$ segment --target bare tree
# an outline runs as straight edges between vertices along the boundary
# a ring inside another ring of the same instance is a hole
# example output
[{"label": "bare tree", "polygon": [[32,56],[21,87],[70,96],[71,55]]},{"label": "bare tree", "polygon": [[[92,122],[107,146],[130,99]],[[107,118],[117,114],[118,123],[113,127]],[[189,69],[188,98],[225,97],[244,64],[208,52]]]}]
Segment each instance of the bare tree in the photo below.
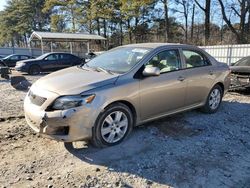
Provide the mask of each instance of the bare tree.
[{"label": "bare tree", "polygon": [[210,34],[210,18],[211,4],[211,0],[206,0],[205,4],[205,8],[196,0],[194,0],[195,2],[202,11],[204,11],[205,15],[205,44],[206,46],[209,42]]},{"label": "bare tree", "polygon": [[230,19],[231,18],[228,18],[226,14],[226,10],[224,2],[222,0],[218,0],[219,4],[220,4],[223,18],[226,23],[230,29],[235,35],[238,43],[245,43],[247,42],[246,37],[246,31],[245,33],[246,27],[246,19],[247,11],[249,10],[248,5],[249,7],[249,0],[238,0],[239,4],[236,4],[240,6],[240,10],[239,12],[235,6],[232,3],[231,8],[234,12],[240,19],[240,27],[238,31],[233,25]]},{"label": "bare tree", "polygon": [[185,22],[184,26],[185,25],[184,29],[185,35],[185,43],[189,42],[188,41],[188,23],[189,11],[190,5],[192,2],[193,1],[180,0],[176,0],[174,1],[178,4],[176,5],[181,5],[182,9],[183,10],[177,9],[173,10],[176,12],[182,13],[184,16]]},{"label": "bare tree", "polygon": [[194,29],[194,23],[195,19],[194,21],[195,17],[195,4],[193,4],[192,14],[192,18],[191,29],[191,40],[193,43]]},{"label": "bare tree", "polygon": [[164,15],[165,29],[165,41],[166,43],[169,39],[170,31],[169,27],[170,27],[169,23],[168,8],[168,0],[161,0],[162,4],[163,2],[164,8],[164,13],[165,17]]}]

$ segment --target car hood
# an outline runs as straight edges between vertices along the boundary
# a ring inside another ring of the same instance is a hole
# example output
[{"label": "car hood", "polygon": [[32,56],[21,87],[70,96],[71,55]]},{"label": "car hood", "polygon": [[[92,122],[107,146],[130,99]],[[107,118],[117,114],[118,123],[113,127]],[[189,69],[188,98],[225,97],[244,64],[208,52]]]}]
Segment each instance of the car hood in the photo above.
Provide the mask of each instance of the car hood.
[{"label": "car hood", "polygon": [[118,77],[118,75],[113,75],[103,72],[98,72],[93,70],[83,69],[76,66],[70,68],[64,69],[60,71],[55,72],[41,78],[37,81],[35,83],[35,87],[37,87],[50,91],[54,92],[60,95],[75,95],[85,91],[110,84],[114,84]]},{"label": "car hood", "polygon": [[29,59],[25,60],[21,60],[16,63],[24,63],[37,62],[42,60],[39,59]]},{"label": "car hood", "polygon": [[250,66],[230,66],[231,72],[234,73],[250,73]]}]

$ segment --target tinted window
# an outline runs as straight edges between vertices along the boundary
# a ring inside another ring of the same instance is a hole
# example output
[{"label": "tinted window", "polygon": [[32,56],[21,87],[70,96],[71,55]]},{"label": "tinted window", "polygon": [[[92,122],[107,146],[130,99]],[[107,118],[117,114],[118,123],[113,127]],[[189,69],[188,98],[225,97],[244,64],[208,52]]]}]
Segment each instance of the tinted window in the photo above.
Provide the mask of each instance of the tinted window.
[{"label": "tinted window", "polygon": [[198,67],[210,65],[209,61],[203,56],[200,54],[196,52],[187,50],[183,50],[184,58],[185,56],[186,64],[187,68]]},{"label": "tinted window", "polygon": [[75,57],[69,54],[61,54],[61,55],[60,59],[69,60],[75,59],[73,58]]},{"label": "tinted window", "polygon": [[152,58],[146,65],[147,66],[157,67],[159,68],[161,73],[163,73],[177,70],[181,69],[181,63],[179,54],[177,50],[169,50],[161,52]]},{"label": "tinted window", "polygon": [[53,61],[54,60],[58,60],[59,59],[58,54],[52,54],[48,56],[44,59],[46,60]]},{"label": "tinted window", "polygon": [[9,58],[11,60],[19,60],[19,57],[16,55]]},{"label": "tinted window", "polygon": [[25,60],[30,58],[27,56],[21,56],[21,60]]},{"label": "tinted window", "polygon": [[244,59],[242,59],[235,63],[235,66],[250,66],[250,57]]}]

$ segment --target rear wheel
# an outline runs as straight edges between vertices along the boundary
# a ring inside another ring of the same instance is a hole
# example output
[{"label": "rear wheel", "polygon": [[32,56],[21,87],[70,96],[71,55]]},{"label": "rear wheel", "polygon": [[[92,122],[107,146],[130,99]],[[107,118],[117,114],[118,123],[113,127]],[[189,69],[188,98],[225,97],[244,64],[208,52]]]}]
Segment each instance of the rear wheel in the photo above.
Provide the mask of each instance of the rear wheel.
[{"label": "rear wheel", "polygon": [[92,143],[97,147],[101,147],[112,146],[118,144],[124,140],[131,131],[133,126],[133,116],[131,110],[125,105],[121,103],[117,103],[110,106],[102,112],[99,116],[93,129]]},{"label": "rear wheel", "polygon": [[36,75],[40,74],[41,70],[40,66],[36,65],[32,65],[29,69],[28,73],[31,75]]},{"label": "rear wheel", "polygon": [[214,113],[219,109],[221,102],[223,94],[222,89],[219,85],[215,85],[211,90],[207,98],[206,104],[201,108],[202,111],[206,113]]}]

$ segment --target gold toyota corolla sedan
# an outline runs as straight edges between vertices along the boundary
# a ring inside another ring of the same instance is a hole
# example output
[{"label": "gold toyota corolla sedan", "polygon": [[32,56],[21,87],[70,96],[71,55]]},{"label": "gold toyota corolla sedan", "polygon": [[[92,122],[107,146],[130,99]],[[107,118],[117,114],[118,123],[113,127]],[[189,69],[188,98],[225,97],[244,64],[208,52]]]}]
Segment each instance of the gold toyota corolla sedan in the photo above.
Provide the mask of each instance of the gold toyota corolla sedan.
[{"label": "gold toyota corolla sedan", "polygon": [[41,134],[53,139],[66,142],[70,142],[82,140],[91,140],[95,146],[102,147],[118,144],[128,136],[134,126],[162,117],[192,109],[198,108],[207,113],[214,113],[218,110],[223,96],[228,89],[230,84],[230,72],[229,68],[226,64],[217,62],[216,60],[204,51],[194,46],[175,44],[153,43],[145,43],[143,44],[135,44],[118,47],[104,53],[91,60],[86,64],[65,69],[45,76],[34,83],[30,89],[24,101],[24,107],[26,120],[32,129]]}]

